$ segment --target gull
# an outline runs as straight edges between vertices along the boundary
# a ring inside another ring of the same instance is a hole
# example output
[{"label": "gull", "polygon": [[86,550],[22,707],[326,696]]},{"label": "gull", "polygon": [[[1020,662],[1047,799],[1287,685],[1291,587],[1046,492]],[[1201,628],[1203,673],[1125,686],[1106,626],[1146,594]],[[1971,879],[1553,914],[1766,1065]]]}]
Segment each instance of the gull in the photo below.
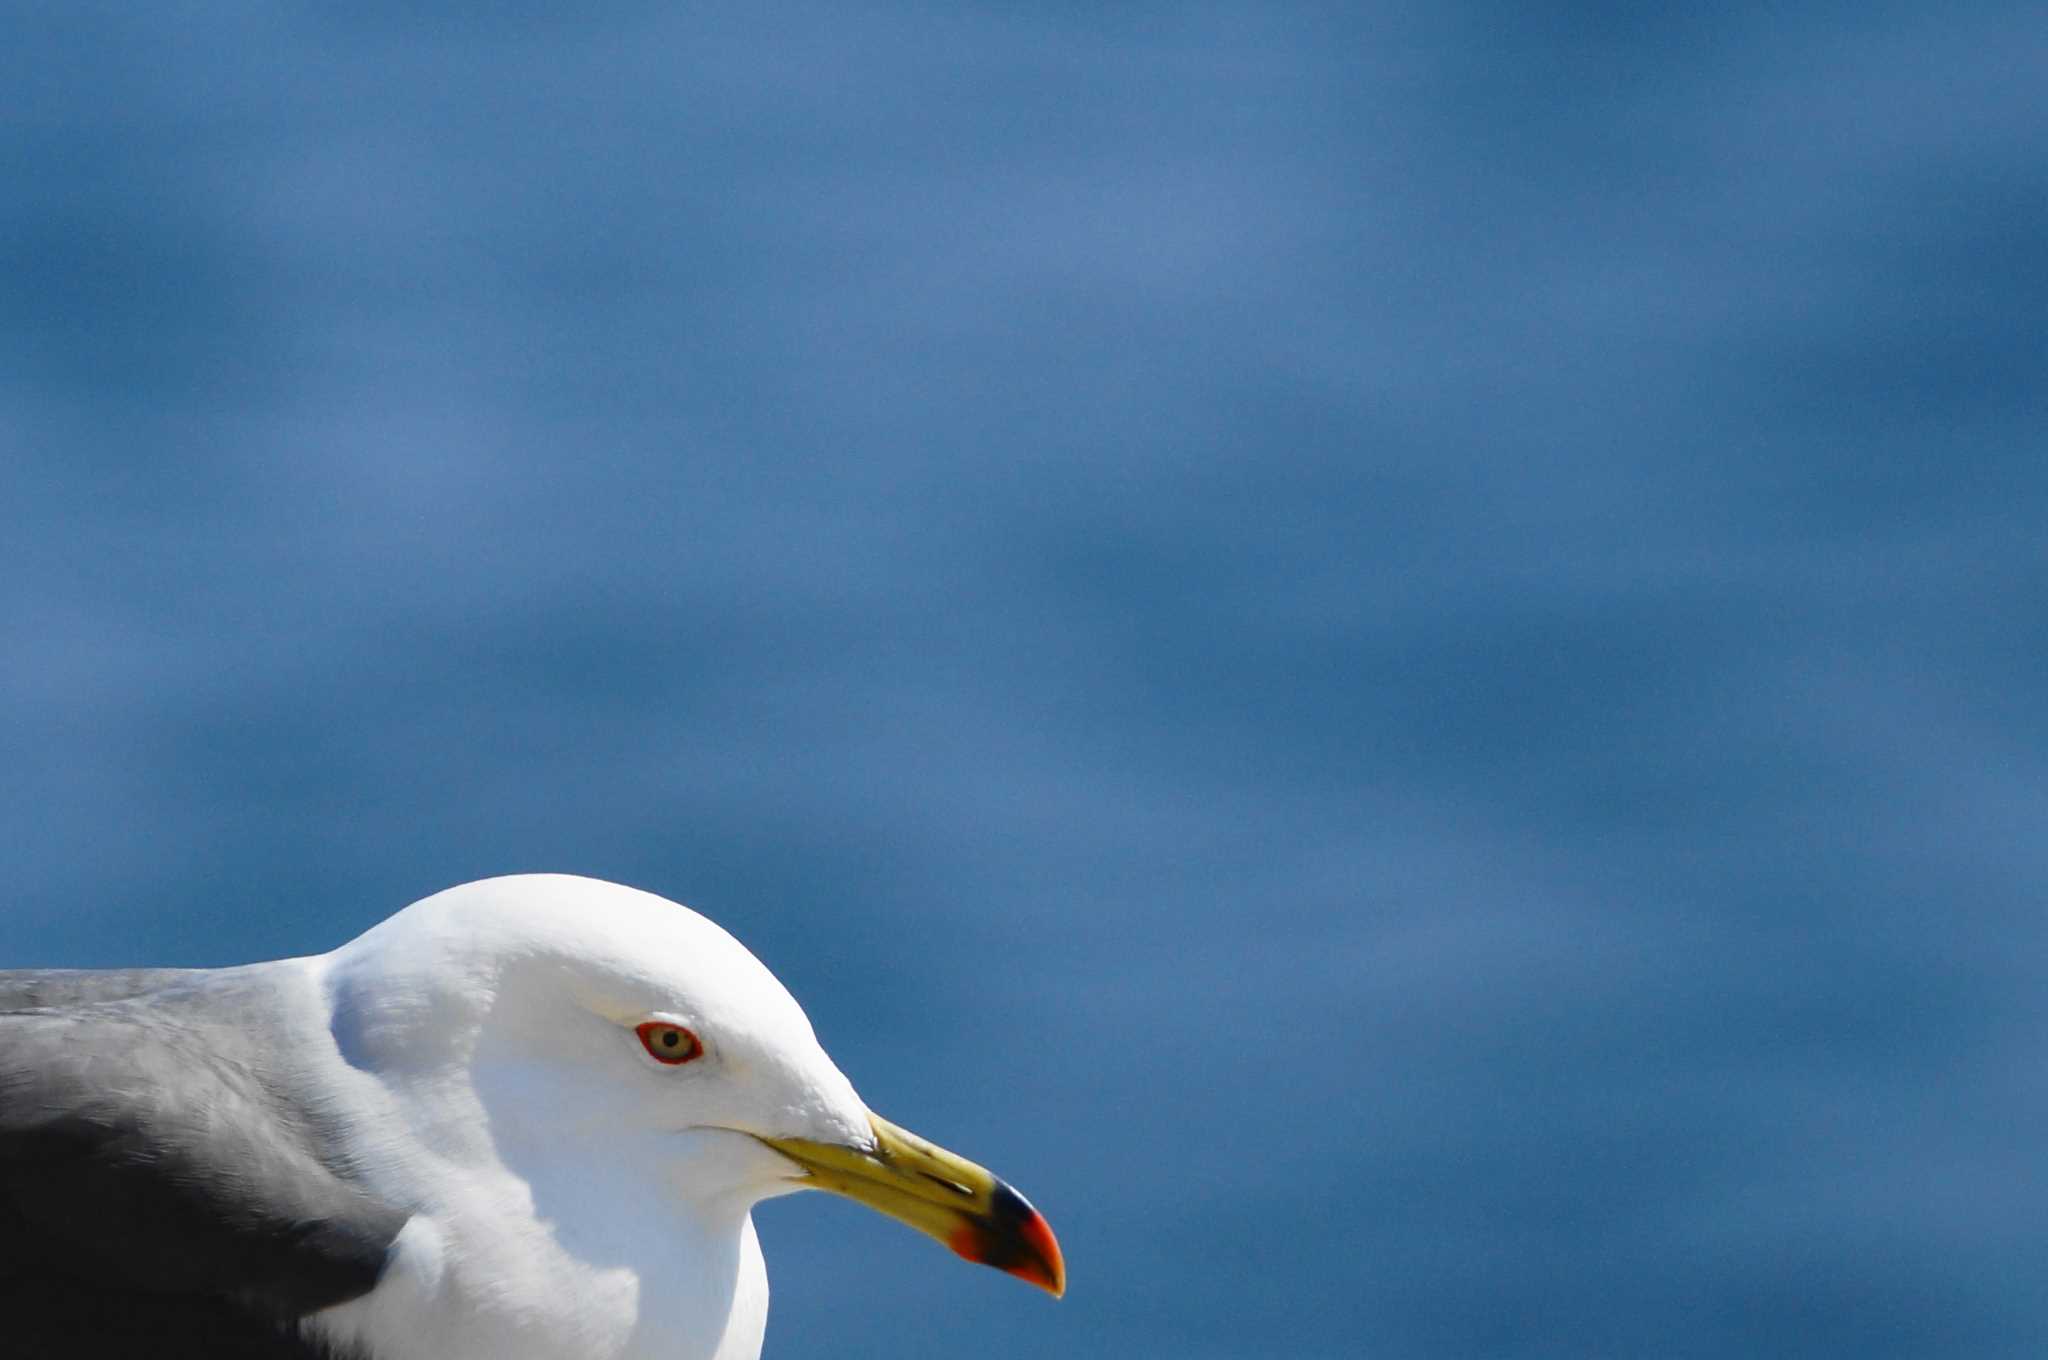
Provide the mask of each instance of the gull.
[{"label": "gull", "polygon": [[328,954],[216,970],[0,971],[0,1345],[8,1354],[249,1360],[754,1360],[761,1352],[769,1288],[750,1209],[765,1199],[809,1187],[848,1196],[1057,1296],[1065,1290],[1063,1257],[1045,1219],[999,1177],[873,1114],[819,1044],[798,1002],[746,948],[706,917],[646,891],[569,875],[518,875],[460,885],[417,902]]}]

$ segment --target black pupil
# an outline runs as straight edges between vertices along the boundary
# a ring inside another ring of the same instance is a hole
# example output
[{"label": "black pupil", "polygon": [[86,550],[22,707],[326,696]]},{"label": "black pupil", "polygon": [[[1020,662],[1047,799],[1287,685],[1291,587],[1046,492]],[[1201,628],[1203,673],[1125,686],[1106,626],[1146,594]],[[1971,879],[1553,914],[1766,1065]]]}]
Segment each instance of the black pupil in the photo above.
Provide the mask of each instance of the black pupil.
[{"label": "black pupil", "polygon": [[670,1030],[662,1033],[661,1042],[666,1047],[673,1048],[680,1042],[680,1034],[676,1031]]}]

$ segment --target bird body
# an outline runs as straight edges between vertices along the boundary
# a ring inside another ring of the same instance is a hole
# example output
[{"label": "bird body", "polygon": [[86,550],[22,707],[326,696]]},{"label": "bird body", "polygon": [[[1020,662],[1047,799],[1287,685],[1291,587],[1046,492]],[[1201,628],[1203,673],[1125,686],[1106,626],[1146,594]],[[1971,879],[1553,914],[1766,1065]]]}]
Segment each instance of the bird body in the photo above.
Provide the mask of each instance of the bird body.
[{"label": "bird body", "polygon": [[749,1210],[761,1199],[814,1185],[848,1194],[1057,1292],[1062,1269],[1044,1221],[1000,1181],[873,1116],[819,1046],[797,1002],[744,947],[707,919],[652,894],[571,876],[529,875],[465,885],[419,902],[331,954],[226,969],[0,973],[0,1315],[24,1353],[291,1360],[330,1355],[391,1360],[753,1360],[762,1348],[769,1289]]},{"label": "bird body", "polygon": [[339,1114],[317,1091],[334,1069],[307,1040],[321,1025],[317,993],[299,963],[275,963],[217,971],[23,972],[0,974],[0,1316],[19,1354],[265,1358],[319,1354],[290,1322],[374,1289],[408,1216],[355,1181]]}]

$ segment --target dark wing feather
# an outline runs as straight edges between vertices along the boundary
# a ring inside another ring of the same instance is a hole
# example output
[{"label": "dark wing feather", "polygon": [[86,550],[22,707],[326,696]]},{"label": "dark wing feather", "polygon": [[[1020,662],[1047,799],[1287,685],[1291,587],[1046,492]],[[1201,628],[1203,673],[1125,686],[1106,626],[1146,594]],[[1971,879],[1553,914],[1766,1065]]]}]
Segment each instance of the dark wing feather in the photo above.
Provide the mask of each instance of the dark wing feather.
[{"label": "dark wing feather", "polygon": [[0,974],[0,1041],[0,1334],[17,1353],[298,1360],[320,1354],[291,1324],[301,1315],[362,1295],[375,1285],[405,1215],[350,1182],[332,1130],[295,1086],[283,1008],[268,974],[252,969],[220,973]]}]

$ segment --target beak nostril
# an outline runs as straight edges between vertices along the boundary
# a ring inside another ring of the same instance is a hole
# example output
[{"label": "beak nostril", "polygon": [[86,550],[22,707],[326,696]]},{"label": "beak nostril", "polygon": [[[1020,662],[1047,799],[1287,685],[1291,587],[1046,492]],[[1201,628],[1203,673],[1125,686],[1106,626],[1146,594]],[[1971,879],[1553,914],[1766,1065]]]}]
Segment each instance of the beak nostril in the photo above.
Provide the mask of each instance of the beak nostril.
[{"label": "beak nostril", "polygon": [[964,1198],[971,1200],[975,1198],[975,1192],[969,1187],[951,1179],[925,1171],[919,1173],[927,1180]]}]

